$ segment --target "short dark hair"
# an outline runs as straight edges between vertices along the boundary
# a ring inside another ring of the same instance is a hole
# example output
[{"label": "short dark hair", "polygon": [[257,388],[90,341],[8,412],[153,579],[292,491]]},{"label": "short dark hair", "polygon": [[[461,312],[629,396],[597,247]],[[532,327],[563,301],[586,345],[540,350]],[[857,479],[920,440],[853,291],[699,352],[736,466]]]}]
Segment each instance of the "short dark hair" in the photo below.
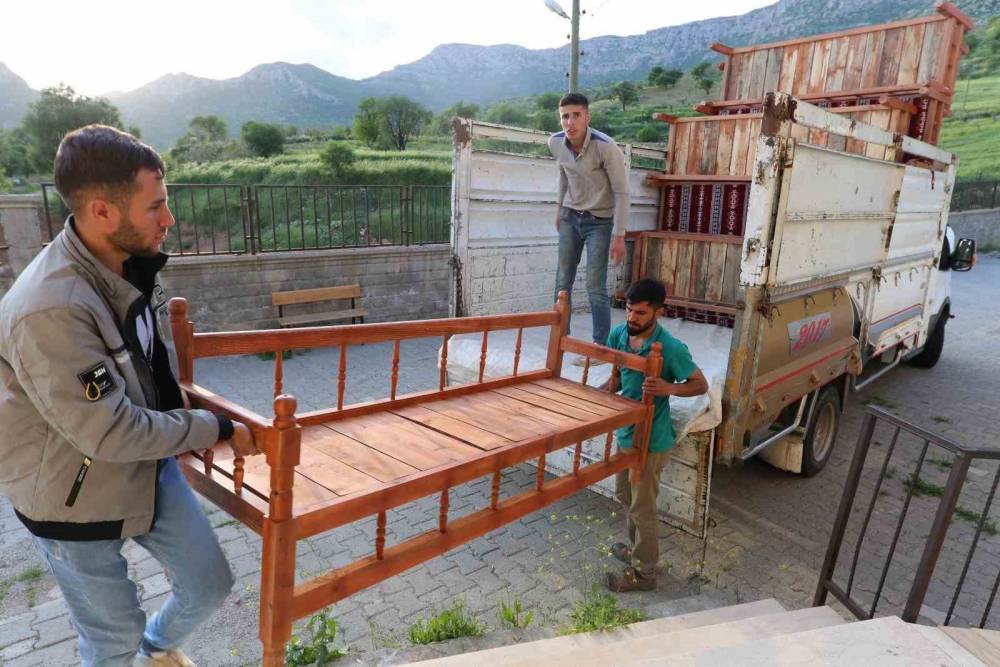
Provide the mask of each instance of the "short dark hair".
[{"label": "short dark hair", "polygon": [[634,304],[642,302],[648,303],[655,308],[661,307],[665,304],[666,294],[666,289],[664,283],[658,280],[647,278],[639,280],[631,285],[626,293],[626,301]]},{"label": "short dark hair", "polygon": [[54,178],[56,189],[72,211],[77,212],[86,201],[82,198],[88,193],[97,192],[119,202],[127,201],[134,192],[136,177],[142,168],[163,174],[165,170],[164,163],[155,150],[132,135],[106,125],[92,124],[70,132],[64,136],[58,147],[54,163]]},{"label": "short dark hair", "polygon": [[589,109],[589,99],[583,94],[573,92],[575,93],[568,93],[561,98],[559,102],[559,107],[571,105],[580,105]]}]

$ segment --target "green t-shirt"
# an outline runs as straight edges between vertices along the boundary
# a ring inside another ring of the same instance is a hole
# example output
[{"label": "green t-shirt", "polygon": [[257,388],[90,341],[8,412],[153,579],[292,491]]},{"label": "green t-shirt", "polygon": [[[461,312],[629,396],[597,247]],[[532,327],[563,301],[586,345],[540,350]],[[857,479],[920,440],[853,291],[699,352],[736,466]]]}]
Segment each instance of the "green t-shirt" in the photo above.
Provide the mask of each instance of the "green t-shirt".
[{"label": "green t-shirt", "polygon": [[[610,331],[607,344],[610,348],[648,357],[653,342],[660,342],[662,346],[663,364],[661,376],[666,382],[681,382],[686,380],[697,370],[696,366],[686,345],[672,336],[657,323],[654,327],[653,333],[647,338],[640,350],[634,351],[629,347],[627,325],[623,322]],[[670,416],[669,397],[654,397],[654,415],[651,433],[649,451],[654,453],[669,450],[675,443],[675,434]],[[642,387],[645,377],[643,373],[622,367],[620,371],[621,379],[621,395],[627,398],[642,401]],[[629,425],[615,431],[620,447],[630,448],[632,444],[634,425]]]}]

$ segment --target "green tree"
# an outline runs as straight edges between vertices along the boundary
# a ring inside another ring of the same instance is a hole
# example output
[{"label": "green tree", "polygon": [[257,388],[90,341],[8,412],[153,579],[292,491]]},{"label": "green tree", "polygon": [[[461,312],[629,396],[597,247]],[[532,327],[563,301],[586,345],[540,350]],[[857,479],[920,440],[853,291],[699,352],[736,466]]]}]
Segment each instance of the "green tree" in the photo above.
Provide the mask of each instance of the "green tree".
[{"label": "green tree", "polygon": [[33,172],[31,157],[31,147],[30,140],[22,128],[11,130],[0,130],[0,169],[5,170],[8,175],[15,176],[27,176]]},{"label": "green tree", "polygon": [[253,121],[249,121],[241,127],[241,139],[254,154],[261,157],[268,157],[284,152],[285,133],[281,126]]},{"label": "green tree", "polygon": [[669,69],[660,73],[656,80],[655,86],[656,85],[666,88],[671,88],[679,82],[683,76],[683,71],[676,69]]},{"label": "green tree", "polygon": [[554,92],[549,92],[538,95],[535,99],[536,107],[539,111],[544,111],[557,112],[559,103],[562,96],[560,93]]},{"label": "green tree", "polygon": [[659,80],[665,71],[664,67],[657,65],[652,68],[648,74],[647,78],[647,82],[652,86],[656,86],[660,85]]},{"label": "green tree", "polygon": [[320,155],[320,160],[338,177],[345,175],[356,160],[356,155],[349,145],[341,141],[334,140],[327,143]]},{"label": "green tree", "polygon": [[452,120],[455,117],[475,119],[480,113],[480,107],[475,104],[459,101],[441,112],[434,120],[433,130],[436,134],[443,135],[451,134]]},{"label": "green tree", "polygon": [[179,162],[210,162],[239,157],[241,153],[239,145],[227,139],[228,129],[225,122],[219,117],[212,115],[194,117],[189,123],[188,130],[176,143],[169,153],[170,159]]},{"label": "green tree", "polygon": [[38,100],[31,104],[22,122],[22,127],[31,140],[32,147],[31,156],[34,167],[38,170],[47,173],[50,169],[59,143],[65,134],[75,129],[94,123],[100,123],[121,128],[122,123],[118,109],[105,99],[78,95],[70,86],[60,84],[54,87],[43,89]]},{"label": "green tree", "polygon": [[621,103],[623,112],[627,105],[639,102],[639,95],[637,90],[635,84],[630,81],[623,81],[612,87],[612,95]]},{"label": "green tree", "polygon": [[405,150],[408,143],[411,139],[419,135],[424,128],[429,125],[433,117],[431,112],[421,104],[404,96],[394,95],[380,101],[380,107],[382,115],[382,129],[390,145],[401,151]]},{"label": "green tree", "polygon": [[717,72],[709,62],[703,61],[693,67],[690,73],[698,86],[704,90],[705,94],[709,94],[717,79]]},{"label": "green tree", "polygon": [[363,142],[370,147],[375,147],[379,142],[381,131],[381,112],[379,108],[379,100],[374,97],[366,97],[360,101],[353,119],[352,130],[352,136]]},{"label": "green tree", "polygon": [[0,193],[6,192],[10,190],[12,186],[11,182],[6,178],[5,172],[2,166],[0,166]]},{"label": "green tree", "polygon": [[556,112],[549,110],[539,110],[534,113],[532,125],[535,129],[542,130],[548,132],[558,132],[561,128],[560,122]]},{"label": "green tree", "polygon": [[222,141],[226,140],[228,133],[228,129],[224,120],[214,115],[205,115],[203,116],[197,116],[189,122],[189,128],[186,136],[190,136],[201,141]]},{"label": "green tree", "polygon": [[501,102],[490,107],[486,113],[486,120],[490,122],[511,126],[524,127],[529,124],[530,118],[527,112],[520,108],[508,102]]}]

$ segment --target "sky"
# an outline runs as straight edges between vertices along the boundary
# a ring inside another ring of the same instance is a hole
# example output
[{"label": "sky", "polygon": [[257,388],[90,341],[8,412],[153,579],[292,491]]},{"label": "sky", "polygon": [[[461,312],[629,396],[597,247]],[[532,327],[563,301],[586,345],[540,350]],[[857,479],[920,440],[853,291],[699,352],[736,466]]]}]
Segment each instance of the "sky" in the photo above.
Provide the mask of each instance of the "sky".
[{"label": "sky", "polygon": [[[63,81],[86,95],[131,90],[168,73],[183,72],[205,78],[222,79],[241,75],[256,65],[276,61],[310,63],[339,76],[361,79],[421,58],[439,44],[458,42],[485,45],[511,43],[534,49],[566,45],[570,22],[549,11],[542,0],[273,0],[174,0],[158,3],[129,0],[0,0],[0,60],[37,90]],[[582,0],[581,39],[609,34],[628,35],[713,17],[741,14],[775,2],[762,0]],[[573,0],[558,0],[568,13]]]}]

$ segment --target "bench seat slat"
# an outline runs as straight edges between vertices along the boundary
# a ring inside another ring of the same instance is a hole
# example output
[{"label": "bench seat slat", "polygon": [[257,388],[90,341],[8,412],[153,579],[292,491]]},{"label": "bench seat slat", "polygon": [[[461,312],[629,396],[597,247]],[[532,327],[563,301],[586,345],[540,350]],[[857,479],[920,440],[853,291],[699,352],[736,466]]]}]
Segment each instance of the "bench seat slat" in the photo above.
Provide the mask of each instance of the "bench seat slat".
[{"label": "bench seat slat", "polygon": [[362,308],[354,308],[323,312],[285,316],[278,318],[280,326],[290,326],[294,325],[352,318],[355,317],[362,317],[367,315],[367,310]]},{"label": "bench seat slat", "polygon": [[272,292],[272,305],[281,306],[339,299],[361,298],[362,294],[360,285],[354,284],[335,287],[314,288],[308,289],[289,291]]}]

